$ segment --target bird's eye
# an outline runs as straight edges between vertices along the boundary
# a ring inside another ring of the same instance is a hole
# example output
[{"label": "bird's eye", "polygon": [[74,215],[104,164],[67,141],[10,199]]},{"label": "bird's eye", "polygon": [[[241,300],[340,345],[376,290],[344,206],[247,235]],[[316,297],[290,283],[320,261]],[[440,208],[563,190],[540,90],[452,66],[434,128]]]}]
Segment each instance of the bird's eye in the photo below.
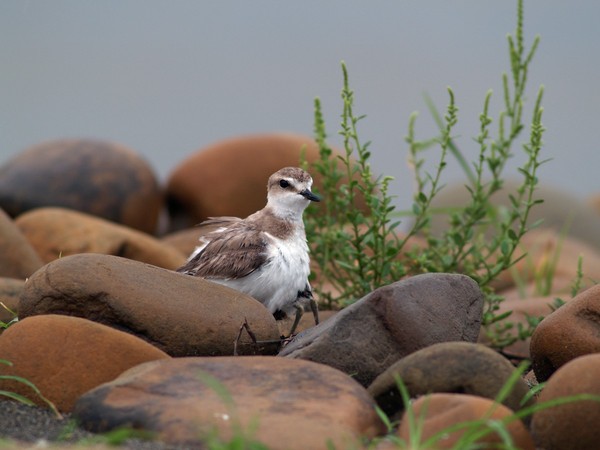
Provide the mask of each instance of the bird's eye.
[{"label": "bird's eye", "polygon": [[279,182],[280,187],[284,188],[284,189],[290,186],[290,184],[287,180],[283,179]]}]

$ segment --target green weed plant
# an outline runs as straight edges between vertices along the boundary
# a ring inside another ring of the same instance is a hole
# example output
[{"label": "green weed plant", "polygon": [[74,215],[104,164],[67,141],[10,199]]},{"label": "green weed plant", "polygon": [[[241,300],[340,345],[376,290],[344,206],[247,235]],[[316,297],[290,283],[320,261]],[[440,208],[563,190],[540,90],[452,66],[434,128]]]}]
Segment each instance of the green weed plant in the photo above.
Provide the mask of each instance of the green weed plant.
[{"label": "green weed plant", "polygon": [[[413,166],[416,188],[411,211],[412,227],[403,235],[398,232],[399,218],[407,213],[397,212],[388,189],[392,176],[374,176],[370,164],[370,143],[359,139],[358,124],[365,117],[354,112],[354,93],[350,87],[347,66],[342,62],[343,75],[341,129],[344,153],[336,157],[327,142],[327,134],[319,98],[314,103],[314,130],[320,158],[307,168],[325,180],[322,189],[324,214],[308,214],[306,221],[316,275],[313,284],[323,306],[335,309],[348,305],[375,289],[410,275],[432,272],[467,274],[478,283],[486,298],[482,322],[492,346],[501,349],[518,339],[511,331],[512,325],[505,320],[510,313],[498,313],[502,297],[495,294],[492,283],[500,273],[512,267],[522,256],[516,257],[515,252],[523,235],[539,223],[529,224],[530,211],[543,200],[535,198],[538,168],[545,162],[540,157],[544,128],[542,124],[542,109],[543,86],[538,90],[529,127],[529,136],[521,146],[527,160],[518,170],[522,179],[516,191],[509,193],[510,207],[502,209],[493,205],[492,196],[504,187],[503,170],[525,128],[523,114],[528,71],[539,42],[539,36],[535,38],[530,49],[526,50],[523,41],[523,2],[519,0],[516,32],[508,37],[510,72],[503,74],[502,109],[496,120],[497,126],[494,138],[491,127],[493,120],[489,112],[493,91],[487,91],[479,118],[480,126],[475,140],[479,149],[477,159],[469,165],[454,141],[453,131],[458,121],[458,109],[453,91],[448,87],[448,105],[442,118],[431,103],[430,109],[440,128],[439,136],[423,140],[417,139],[415,129],[417,113],[410,115],[406,139],[409,163]],[[464,169],[470,200],[466,206],[448,212],[448,228],[438,237],[430,231],[433,214],[432,201],[442,188],[442,175],[447,166],[449,155],[454,155]],[[433,146],[439,149],[438,163],[433,173],[425,172],[423,153],[432,151]],[[416,236],[423,238],[426,244],[416,247],[409,245]],[[359,197],[366,201],[366,212],[357,207]],[[333,290],[324,288],[325,282],[333,286]],[[521,335],[532,334],[530,328]]]}]

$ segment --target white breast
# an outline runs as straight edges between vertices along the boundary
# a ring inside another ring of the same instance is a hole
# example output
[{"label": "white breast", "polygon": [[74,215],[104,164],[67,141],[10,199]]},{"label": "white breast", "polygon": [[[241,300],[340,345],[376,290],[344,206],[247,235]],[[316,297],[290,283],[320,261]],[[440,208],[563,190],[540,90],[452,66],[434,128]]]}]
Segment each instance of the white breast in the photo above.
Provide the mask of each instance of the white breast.
[{"label": "white breast", "polygon": [[246,293],[264,304],[271,313],[280,310],[289,315],[296,313],[293,305],[297,298],[298,292],[305,290],[310,270],[308,248],[304,233],[299,231],[292,239],[281,240],[268,234],[270,241],[268,248],[269,261],[260,269],[241,279],[232,279],[220,281],[214,280]]}]

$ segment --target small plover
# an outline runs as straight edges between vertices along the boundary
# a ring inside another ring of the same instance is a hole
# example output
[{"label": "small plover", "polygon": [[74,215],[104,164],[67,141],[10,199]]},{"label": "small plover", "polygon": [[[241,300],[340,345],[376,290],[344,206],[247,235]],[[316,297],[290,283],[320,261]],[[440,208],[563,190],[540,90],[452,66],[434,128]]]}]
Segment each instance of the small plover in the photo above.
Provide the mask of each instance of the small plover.
[{"label": "small plover", "polygon": [[267,203],[265,207],[244,219],[233,217],[213,217],[201,223],[199,227],[215,228],[200,237],[200,244],[178,272],[203,278],[230,287],[247,294],[261,302],[278,320],[296,315],[288,335],[292,336],[306,307],[312,310],[316,324],[318,324],[318,311],[308,279],[309,273],[309,254],[302,214],[311,201],[319,202],[321,198],[311,191],[313,181],[310,175],[299,167],[285,167],[269,177],[267,187]]}]

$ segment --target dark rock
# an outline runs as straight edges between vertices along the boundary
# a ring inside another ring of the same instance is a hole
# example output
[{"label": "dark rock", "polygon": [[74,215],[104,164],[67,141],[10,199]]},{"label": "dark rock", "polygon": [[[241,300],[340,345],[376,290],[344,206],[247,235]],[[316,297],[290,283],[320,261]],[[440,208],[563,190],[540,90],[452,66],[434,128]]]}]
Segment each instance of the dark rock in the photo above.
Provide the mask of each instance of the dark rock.
[{"label": "dark rock", "polygon": [[[19,313],[22,318],[43,314],[62,314],[83,317],[134,334],[173,356],[231,355],[240,327],[246,320],[259,341],[278,341],[279,335],[274,318],[262,304],[252,298],[232,289],[211,282],[119,257],[94,254],[82,254],[62,258],[46,265],[30,278],[21,294]],[[241,354],[260,352],[275,352],[278,346],[270,343],[254,347],[247,333],[242,333],[238,349]]]},{"label": "dark rock", "polygon": [[340,449],[356,445],[360,437],[373,437],[384,431],[382,424],[375,411],[372,399],[360,385],[339,371],[312,362],[268,357],[213,357],[209,358],[178,358],[167,361],[157,361],[136,367],[115,380],[86,393],[78,401],[73,412],[85,429],[96,432],[107,431],[121,426],[134,424],[138,428],[155,432],[158,439],[171,443],[195,445],[202,441],[208,433],[215,432],[223,439],[229,439],[238,430],[263,443],[270,449],[326,449],[328,440]]},{"label": "dark rock", "polygon": [[[404,409],[395,378],[399,377],[405,385],[410,396],[414,398],[430,393],[452,393],[467,394],[494,400],[516,369],[507,359],[483,345],[464,342],[443,342],[417,351],[399,360],[375,379],[368,389],[384,412],[390,416],[395,416]],[[509,408],[516,411],[522,408],[521,401],[528,392],[528,385],[520,377],[512,387],[509,394],[503,402]],[[528,402],[525,406],[529,406],[532,402]]]},{"label": "dark rock", "polygon": [[24,151],[0,167],[0,205],[10,216],[15,217],[28,210],[48,206],[57,206],[76,210],[98,216],[133,228],[152,233],[156,230],[160,210],[163,204],[163,196],[151,167],[138,154],[119,144],[102,141],[82,139],[66,139],[46,142],[34,146]]},{"label": "dark rock", "polygon": [[13,221],[1,208],[0,210],[0,277],[4,277],[22,279],[26,278],[38,269],[44,264],[39,256]]},{"label": "dark rock", "polygon": [[186,260],[186,256],[174,248],[144,233],[97,217],[71,210],[59,208],[41,208],[26,213],[16,218],[16,224],[46,263],[65,256],[82,253],[99,253],[123,257],[170,269],[175,269],[181,266]]},{"label": "dark rock", "polygon": [[483,304],[483,296],[477,284],[467,276],[455,274],[423,274],[378,289],[340,312],[328,320],[298,336],[280,352],[280,356],[310,360],[329,365],[350,374],[363,386],[367,386],[380,374],[399,359],[420,349],[439,342],[456,341],[476,342],[479,331]]},{"label": "dark rock", "polygon": [[[534,413],[532,423],[532,433],[538,447],[547,450],[561,450],[565,449],[596,450],[600,441],[600,429],[597,425],[600,421],[600,400],[580,400],[575,402],[566,403],[539,410]],[[580,394],[588,394],[595,395],[600,399],[600,354],[593,354],[576,358],[560,367],[548,380],[538,400],[538,406],[550,402]]]},{"label": "dark rock", "polygon": [[[71,410],[78,397],[87,391],[101,384],[112,380],[126,370],[141,363],[169,357],[155,347],[129,334],[81,318],[53,315],[44,315],[23,319],[11,326],[0,335],[0,360],[10,361],[13,365],[0,364],[0,375],[16,375],[24,378],[35,384],[42,394],[56,406],[59,411],[67,412]],[[28,386],[14,381],[0,379],[0,389],[21,394],[29,398],[40,406],[48,406]]]},{"label": "dark rock", "polygon": [[539,382],[546,381],[558,368],[577,357],[588,354],[600,352],[600,335],[598,331],[600,327],[600,285],[596,285],[579,294],[548,316],[538,325],[531,338],[530,350],[532,361],[532,367]]},{"label": "dark rock", "polygon": [[[457,447],[458,441],[469,431],[468,427],[449,432],[443,432],[450,427],[468,422],[479,421],[485,418],[498,421],[507,421],[505,428],[512,441],[513,448],[524,450],[534,450],[535,446],[532,438],[525,426],[520,420],[509,420],[513,413],[510,409],[489,399],[470,395],[436,393],[418,399],[411,405],[416,418],[423,417],[420,438],[421,443],[437,434],[439,439],[428,448],[442,449],[465,448],[501,448],[505,441],[491,426],[488,434],[464,443]],[[406,412],[397,433],[399,437],[407,442],[411,442],[411,430],[414,434],[415,427],[411,428]],[[483,423],[478,429],[484,429]]]}]

